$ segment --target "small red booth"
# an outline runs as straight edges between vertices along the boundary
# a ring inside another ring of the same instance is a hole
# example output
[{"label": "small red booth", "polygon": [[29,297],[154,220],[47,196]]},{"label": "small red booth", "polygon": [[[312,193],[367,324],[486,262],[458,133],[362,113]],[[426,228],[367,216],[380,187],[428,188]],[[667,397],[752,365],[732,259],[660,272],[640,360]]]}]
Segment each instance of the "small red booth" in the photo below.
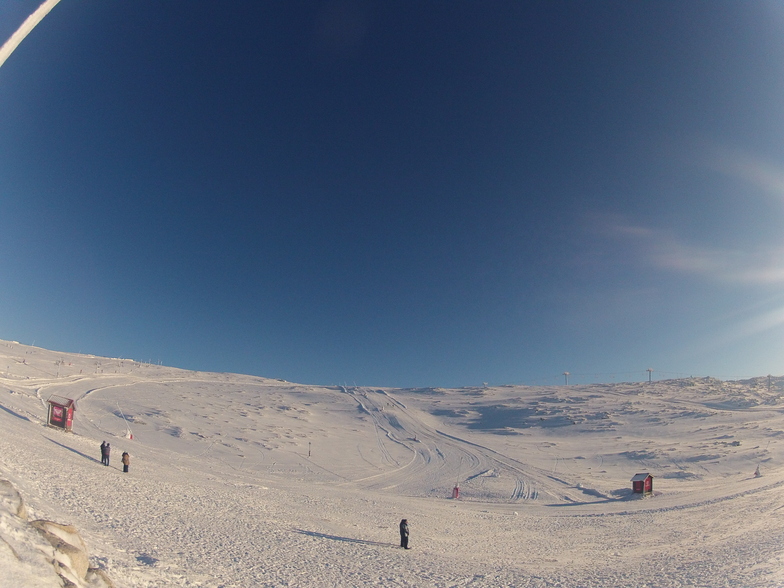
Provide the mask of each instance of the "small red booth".
[{"label": "small red booth", "polygon": [[653,491],[653,476],[648,473],[637,473],[631,480],[633,493],[649,493]]},{"label": "small red booth", "polygon": [[72,431],[73,415],[75,408],[75,400],[55,395],[52,395],[48,400],[48,414],[47,425],[62,429],[66,431]]}]

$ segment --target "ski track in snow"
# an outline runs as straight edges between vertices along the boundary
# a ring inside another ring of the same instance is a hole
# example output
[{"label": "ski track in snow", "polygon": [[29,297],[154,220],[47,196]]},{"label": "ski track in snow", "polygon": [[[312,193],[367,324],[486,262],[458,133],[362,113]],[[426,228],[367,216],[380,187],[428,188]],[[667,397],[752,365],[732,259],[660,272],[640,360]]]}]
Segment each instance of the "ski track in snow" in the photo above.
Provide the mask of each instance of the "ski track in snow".
[{"label": "ski track in snow", "polygon": [[[137,362],[48,351],[11,342],[0,342],[0,423],[0,476],[17,486],[33,515],[76,525],[90,548],[91,565],[103,568],[119,588],[186,587],[370,586],[487,587],[771,587],[784,585],[784,434],[784,381],[777,379],[769,392],[766,379],[728,384],[710,379],[568,387],[404,390],[307,386],[241,375],[196,373]],[[46,427],[45,401],[51,393],[78,399],[73,435]],[[642,498],[631,496],[629,478],[640,470],[654,474],[654,495]],[[412,526],[411,552],[398,548],[397,523],[405,516]],[[106,438],[113,446],[111,466],[101,466],[97,446]],[[121,451],[132,453],[130,473],[124,475],[118,465]],[[461,500],[450,499],[454,484],[460,483]],[[59,376],[49,372],[58,360]],[[763,477],[752,475],[761,463]]]}]

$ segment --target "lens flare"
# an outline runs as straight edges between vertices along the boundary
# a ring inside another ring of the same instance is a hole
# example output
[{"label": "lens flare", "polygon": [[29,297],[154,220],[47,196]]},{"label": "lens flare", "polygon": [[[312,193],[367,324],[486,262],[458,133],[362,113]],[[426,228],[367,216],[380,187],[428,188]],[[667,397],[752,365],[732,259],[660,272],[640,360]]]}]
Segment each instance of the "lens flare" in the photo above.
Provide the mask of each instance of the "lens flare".
[{"label": "lens flare", "polygon": [[60,0],[46,0],[38,9],[25,20],[22,24],[0,48],[0,68],[16,48],[44,17],[58,4]]}]

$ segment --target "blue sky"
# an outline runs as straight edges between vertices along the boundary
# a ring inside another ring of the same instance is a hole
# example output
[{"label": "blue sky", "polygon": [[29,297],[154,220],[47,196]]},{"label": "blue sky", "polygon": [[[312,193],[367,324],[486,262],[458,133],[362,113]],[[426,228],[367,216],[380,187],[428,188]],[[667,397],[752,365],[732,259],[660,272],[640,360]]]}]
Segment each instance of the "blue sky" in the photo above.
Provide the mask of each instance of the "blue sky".
[{"label": "blue sky", "polygon": [[[410,387],[562,382],[615,381],[681,375],[733,378],[784,373],[784,10],[778,2],[378,2],[326,1],[318,2],[61,0],[0,68],[0,337],[59,350],[147,360],[197,370],[242,372],[306,383]],[[0,38],[7,39],[38,6],[38,1],[10,0],[0,3]]]}]

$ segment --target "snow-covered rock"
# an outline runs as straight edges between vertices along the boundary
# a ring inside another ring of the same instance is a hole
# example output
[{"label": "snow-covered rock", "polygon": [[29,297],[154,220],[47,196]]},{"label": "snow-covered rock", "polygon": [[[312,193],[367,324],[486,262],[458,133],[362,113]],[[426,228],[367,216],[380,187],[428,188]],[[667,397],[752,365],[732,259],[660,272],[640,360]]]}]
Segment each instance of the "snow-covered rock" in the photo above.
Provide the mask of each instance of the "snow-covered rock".
[{"label": "snow-covered rock", "polygon": [[113,584],[103,571],[90,568],[87,548],[77,529],[72,526],[46,520],[28,521],[25,504],[20,494],[8,480],[0,480],[0,569],[2,573],[2,585],[17,588],[61,588],[71,586],[77,588],[112,588]]}]

